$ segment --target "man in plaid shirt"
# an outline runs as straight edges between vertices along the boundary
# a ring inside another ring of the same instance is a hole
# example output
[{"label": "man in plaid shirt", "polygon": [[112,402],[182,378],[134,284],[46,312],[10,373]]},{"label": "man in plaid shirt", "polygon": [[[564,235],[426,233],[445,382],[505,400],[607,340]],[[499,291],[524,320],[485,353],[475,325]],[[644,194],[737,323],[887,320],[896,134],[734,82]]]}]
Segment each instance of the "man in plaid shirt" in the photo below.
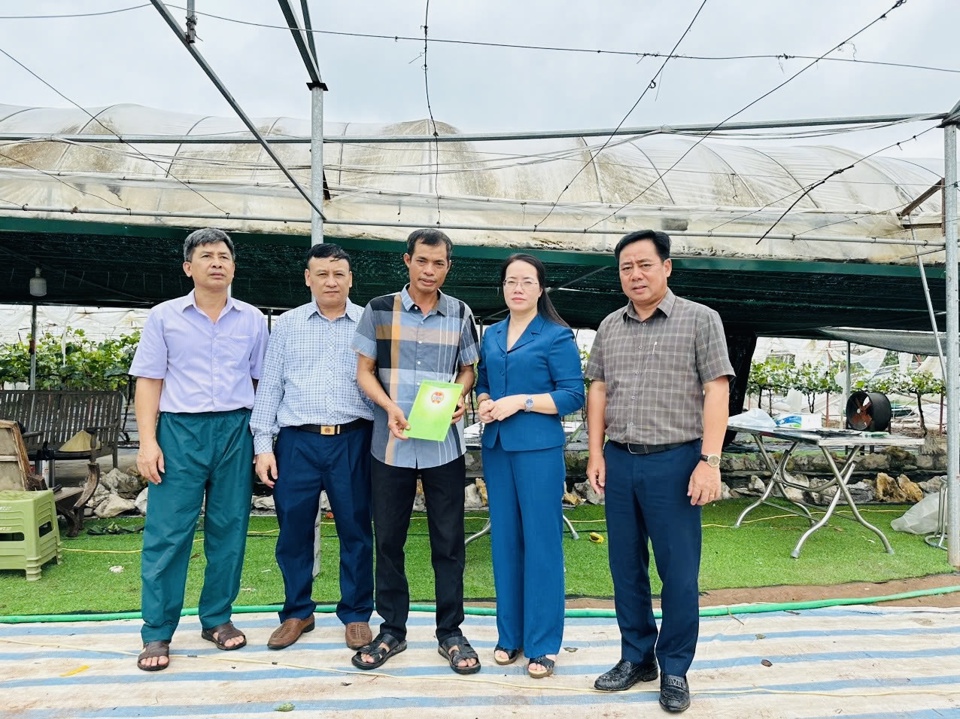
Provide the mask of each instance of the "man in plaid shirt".
[{"label": "man in plaid shirt", "polygon": [[[690,696],[686,675],[694,657],[698,636],[698,579],[701,551],[701,506],[720,498],[720,454],[728,417],[729,381],[733,376],[720,317],[713,309],[675,296],[666,283],[672,272],[669,235],[648,229],[623,236],[615,249],[621,285],[629,303],[601,321],[584,375],[592,381],[588,394],[589,480],[595,491],[604,492],[616,613],[621,634],[621,660],[596,680],[595,688],[602,691],[623,691],[640,681],[654,681],[661,674],[660,704],[666,711],[678,713],[689,708]],[[650,590],[648,539],[652,546],[663,587],[661,601],[663,618],[659,632],[654,619]]]},{"label": "man in plaid shirt", "polygon": [[[452,243],[442,231],[427,229],[412,232],[403,258],[411,280],[400,292],[375,298],[366,307],[357,328],[352,347],[358,352],[357,383],[375,404],[371,470],[376,558],[376,610],[383,619],[378,636],[355,654],[351,662],[360,669],[375,669],[406,648],[406,626],[409,610],[409,589],[404,567],[404,548],[419,476],[425,497],[435,583],[438,651],[458,674],[470,674],[480,670],[479,658],[462,633],[463,612],[465,448],[462,433],[464,398],[469,396],[475,380],[473,365],[479,359],[478,340],[472,312],[466,304],[440,291],[451,265]],[[455,381],[463,386],[462,395],[446,437],[440,442],[406,437],[407,419],[420,384],[423,380]]]}]

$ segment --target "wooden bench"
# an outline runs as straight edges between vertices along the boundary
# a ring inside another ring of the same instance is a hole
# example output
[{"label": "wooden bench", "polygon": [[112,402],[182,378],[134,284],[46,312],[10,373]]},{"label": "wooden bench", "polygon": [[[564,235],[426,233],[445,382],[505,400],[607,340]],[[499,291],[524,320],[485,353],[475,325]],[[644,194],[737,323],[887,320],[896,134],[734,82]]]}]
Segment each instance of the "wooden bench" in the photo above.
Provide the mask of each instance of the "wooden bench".
[{"label": "wooden bench", "polygon": [[[120,391],[31,390],[0,390],[0,419],[16,421],[25,429],[24,439],[28,452],[32,457],[45,446],[52,452],[54,460],[73,460],[84,459],[93,462],[101,456],[112,455],[114,469],[118,464],[118,444],[122,428],[124,397]],[[72,451],[62,451],[61,446],[84,430],[96,439],[87,447]]]},{"label": "wooden bench", "polygon": [[[33,491],[47,489],[42,477],[33,473],[27,449],[17,423],[9,420],[0,420],[0,490]],[[84,516],[84,509],[99,484],[99,467],[94,460],[89,466],[85,483],[78,487],[57,487],[54,492],[57,514],[64,516],[68,524],[67,535],[73,537],[81,532]]]}]

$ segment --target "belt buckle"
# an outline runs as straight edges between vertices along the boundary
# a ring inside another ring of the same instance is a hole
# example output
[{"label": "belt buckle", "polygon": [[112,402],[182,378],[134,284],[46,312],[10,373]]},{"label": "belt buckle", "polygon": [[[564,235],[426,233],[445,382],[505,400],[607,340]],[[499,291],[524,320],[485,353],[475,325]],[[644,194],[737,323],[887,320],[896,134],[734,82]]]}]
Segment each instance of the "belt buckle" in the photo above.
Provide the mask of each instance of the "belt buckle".
[{"label": "belt buckle", "polygon": [[328,436],[337,434],[337,425],[320,425],[320,434]]}]

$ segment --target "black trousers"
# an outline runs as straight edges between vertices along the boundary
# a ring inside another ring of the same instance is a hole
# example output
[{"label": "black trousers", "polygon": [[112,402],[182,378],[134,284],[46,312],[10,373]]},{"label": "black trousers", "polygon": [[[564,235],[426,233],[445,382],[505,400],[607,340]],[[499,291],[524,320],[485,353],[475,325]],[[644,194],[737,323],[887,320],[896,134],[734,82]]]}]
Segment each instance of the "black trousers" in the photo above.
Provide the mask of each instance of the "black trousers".
[{"label": "black trousers", "polygon": [[437,638],[440,643],[449,637],[463,634],[460,627],[464,619],[463,598],[463,576],[465,563],[464,506],[465,460],[463,456],[444,465],[423,469],[390,466],[372,458],[371,469],[376,557],[376,610],[383,619],[380,631],[405,640],[410,601],[409,587],[405,571],[405,545],[416,493],[417,478],[421,478],[427,512],[427,521],[435,583]]}]

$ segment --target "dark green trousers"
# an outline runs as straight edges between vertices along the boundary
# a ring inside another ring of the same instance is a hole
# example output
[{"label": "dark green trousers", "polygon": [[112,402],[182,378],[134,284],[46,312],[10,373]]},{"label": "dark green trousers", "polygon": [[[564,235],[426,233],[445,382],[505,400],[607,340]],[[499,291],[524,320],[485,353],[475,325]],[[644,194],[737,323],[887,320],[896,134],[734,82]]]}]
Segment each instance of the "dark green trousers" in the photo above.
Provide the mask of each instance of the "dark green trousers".
[{"label": "dark green trousers", "polygon": [[252,494],[252,437],[249,427],[250,410],[238,410],[227,412],[195,413],[161,413],[156,435],[164,457],[165,468],[161,483],[149,485],[142,557],[142,614],[144,622],[141,632],[143,642],[171,639],[178,624],[183,605],[187,572],[198,518],[205,501],[203,545],[206,565],[199,603],[199,617],[203,628],[210,629],[230,620],[233,603],[239,592]]}]

